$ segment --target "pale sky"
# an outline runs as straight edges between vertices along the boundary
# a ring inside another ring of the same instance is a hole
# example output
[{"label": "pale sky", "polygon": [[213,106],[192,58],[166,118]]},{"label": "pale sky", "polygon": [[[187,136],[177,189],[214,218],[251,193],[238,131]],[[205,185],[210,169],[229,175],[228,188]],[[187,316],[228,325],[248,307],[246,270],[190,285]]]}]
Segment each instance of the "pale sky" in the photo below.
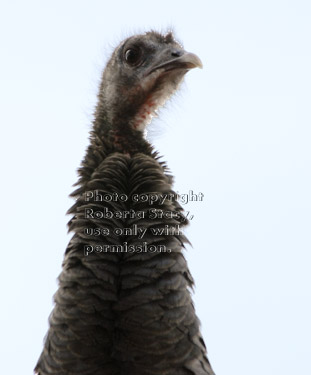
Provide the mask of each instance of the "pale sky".
[{"label": "pale sky", "polygon": [[186,255],[196,283],[194,299],[210,361],[217,375],[276,375],[311,375],[311,275],[311,149],[311,72],[311,6],[309,1],[228,1],[123,1],[67,0],[41,1],[1,0],[0,11],[1,67],[0,71],[1,175],[2,213],[1,217],[2,251],[0,333],[0,374],[31,374],[40,354],[59,274],[64,253],[71,235],[67,235],[67,209],[74,203],[68,197],[77,178],[76,172],[87,146],[100,75],[113,48],[126,36],[151,29],[165,31],[172,27],[185,49],[198,55],[205,67],[189,72],[180,92],[167,104],[151,127],[149,138],[166,161],[175,177],[175,189],[184,194],[191,190],[205,194],[203,201],[189,203],[183,207],[193,216],[187,235],[192,244]]}]

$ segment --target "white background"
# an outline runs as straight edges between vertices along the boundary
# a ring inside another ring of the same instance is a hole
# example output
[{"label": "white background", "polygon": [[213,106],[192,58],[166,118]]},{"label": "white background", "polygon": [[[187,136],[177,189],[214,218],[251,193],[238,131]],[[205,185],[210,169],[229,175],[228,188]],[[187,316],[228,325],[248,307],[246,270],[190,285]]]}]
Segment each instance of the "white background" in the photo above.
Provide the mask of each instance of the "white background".
[{"label": "white background", "polygon": [[194,217],[187,234],[194,247],[186,251],[190,268],[196,281],[194,300],[211,362],[217,375],[228,374],[246,375],[311,374],[311,298],[310,286],[311,250],[310,102],[311,98],[311,6],[308,0],[214,1],[108,1],[82,0],[26,1],[2,0],[0,7],[1,199],[1,286],[0,332],[1,374],[31,374],[40,353],[50,311],[63,256],[68,240],[65,212],[73,203],[68,196],[77,177],[76,171],[86,149],[101,71],[114,46],[131,34],[154,29],[164,32],[172,26],[187,50],[196,53],[203,61],[204,69],[189,72],[181,91],[168,103],[152,126],[149,137],[164,157],[176,178],[175,189],[184,194],[190,190],[204,193],[204,201],[185,205]]}]

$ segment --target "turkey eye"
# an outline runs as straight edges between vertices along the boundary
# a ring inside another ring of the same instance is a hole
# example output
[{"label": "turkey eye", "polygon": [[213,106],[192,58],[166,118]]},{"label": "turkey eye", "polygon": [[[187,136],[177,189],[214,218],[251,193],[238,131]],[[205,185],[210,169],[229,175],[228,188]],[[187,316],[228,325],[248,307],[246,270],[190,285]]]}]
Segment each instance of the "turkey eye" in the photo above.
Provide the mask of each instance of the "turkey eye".
[{"label": "turkey eye", "polygon": [[140,64],[142,60],[142,52],[140,48],[130,48],[126,50],[124,56],[125,60],[128,64],[132,66],[136,66]]}]

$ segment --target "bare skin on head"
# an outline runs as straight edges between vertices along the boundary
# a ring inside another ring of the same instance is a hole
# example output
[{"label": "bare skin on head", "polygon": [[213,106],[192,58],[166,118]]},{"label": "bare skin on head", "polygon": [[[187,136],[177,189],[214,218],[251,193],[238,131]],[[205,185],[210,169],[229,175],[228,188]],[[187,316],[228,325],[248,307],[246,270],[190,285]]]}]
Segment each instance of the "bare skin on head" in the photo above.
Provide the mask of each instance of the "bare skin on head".
[{"label": "bare skin on head", "polygon": [[146,126],[156,114],[157,109],[162,106],[166,101],[179,87],[185,74],[191,69],[196,67],[203,68],[202,62],[196,55],[188,52],[176,41],[171,33],[164,35],[153,32],[128,38],[115,50],[104,71],[99,96],[100,101],[97,110],[97,116],[104,118],[115,132],[117,141],[122,137],[124,127],[143,132]]}]

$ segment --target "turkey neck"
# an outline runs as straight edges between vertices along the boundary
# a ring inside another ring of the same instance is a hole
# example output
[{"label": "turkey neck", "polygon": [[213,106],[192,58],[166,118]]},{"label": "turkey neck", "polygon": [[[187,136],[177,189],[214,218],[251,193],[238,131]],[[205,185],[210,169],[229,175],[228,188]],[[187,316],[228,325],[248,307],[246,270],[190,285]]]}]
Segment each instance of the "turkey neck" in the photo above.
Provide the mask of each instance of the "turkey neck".
[{"label": "turkey neck", "polygon": [[130,118],[120,119],[111,123],[108,121],[106,116],[102,115],[96,117],[94,123],[91,140],[91,146],[98,148],[98,141],[100,141],[108,153],[120,152],[129,156],[139,153],[143,153],[148,155],[152,155],[152,147],[147,140],[146,140],[142,131],[134,129],[129,125]]}]

